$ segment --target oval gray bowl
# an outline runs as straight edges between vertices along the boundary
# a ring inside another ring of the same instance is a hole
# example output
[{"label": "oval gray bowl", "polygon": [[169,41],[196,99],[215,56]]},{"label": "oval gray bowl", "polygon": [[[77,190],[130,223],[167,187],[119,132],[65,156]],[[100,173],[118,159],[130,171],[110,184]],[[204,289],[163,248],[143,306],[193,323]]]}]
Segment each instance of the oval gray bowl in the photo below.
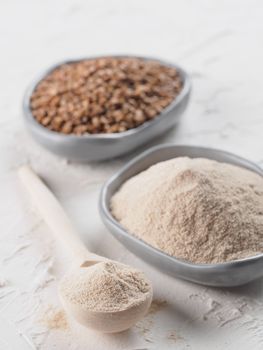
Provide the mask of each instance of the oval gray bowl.
[{"label": "oval gray bowl", "polygon": [[230,153],[223,151],[214,149],[190,146],[162,145],[150,149],[140,155],[131,161],[105,183],[100,194],[99,206],[101,217],[105,225],[113,235],[116,238],[129,250],[153,266],[172,276],[204,285],[225,287],[241,285],[263,276],[263,254],[236,261],[216,264],[196,264],[181,260],[168,255],[137,238],[128,233],[112,216],[110,210],[110,200],[112,196],[126,180],[146,169],[155,163],[177,157],[186,156],[192,158],[202,157],[243,167],[253,171],[263,176],[263,170],[253,163],[247,160]]},{"label": "oval gray bowl", "polygon": [[[109,159],[123,155],[139,147],[167,131],[177,124],[188,103],[191,88],[190,79],[187,73],[179,66],[156,59],[147,57],[136,57],[146,60],[153,60],[168,66],[175,67],[178,71],[181,77],[183,83],[183,87],[180,93],[173,102],[151,121],[146,122],[138,127],[121,133],[103,134],[87,134],[79,136],[75,135],[66,135],[49,130],[36,121],[31,112],[30,105],[30,98],[34,90],[41,80],[59,66],[66,63],[78,62],[82,59],[61,62],[51,67],[39,76],[30,86],[25,94],[23,102],[23,112],[26,125],[35,140],[47,149],[70,160],[81,161],[97,161]],[[134,57],[136,56],[118,56],[114,55],[113,57]],[[83,58],[84,60],[97,58],[98,57]]]}]

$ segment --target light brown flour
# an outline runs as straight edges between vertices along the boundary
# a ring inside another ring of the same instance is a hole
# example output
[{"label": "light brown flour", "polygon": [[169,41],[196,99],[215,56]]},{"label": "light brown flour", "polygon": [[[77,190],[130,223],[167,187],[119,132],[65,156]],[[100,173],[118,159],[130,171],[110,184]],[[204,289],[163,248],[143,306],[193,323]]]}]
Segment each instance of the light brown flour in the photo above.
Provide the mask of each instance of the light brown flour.
[{"label": "light brown flour", "polygon": [[62,280],[60,287],[60,292],[62,296],[71,302],[82,306],[88,310],[110,312],[125,310],[142,302],[148,297],[151,292],[151,284],[148,282],[143,273],[135,269],[120,263],[110,262],[101,262],[87,268],[83,268],[73,271]]},{"label": "light brown flour", "polygon": [[153,315],[164,309],[168,305],[166,300],[158,299],[154,299],[151,304],[149,309],[147,315]]},{"label": "light brown flour", "polygon": [[65,312],[62,310],[57,309],[50,305],[45,311],[45,312],[43,316],[40,321],[40,322],[48,328],[54,330],[65,330],[68,328],[68,324]]},{"label": "light brown flour", "polygon": [[193,159],[182,157],[158,163],[145,171],[129,179],[112,198],[111,205],[112,214],[130,233],[172,256],[198,263],[215,263],[228,261],[251,256],[263,251],[263,178],[255,173],[239,167],[206,159]]}]

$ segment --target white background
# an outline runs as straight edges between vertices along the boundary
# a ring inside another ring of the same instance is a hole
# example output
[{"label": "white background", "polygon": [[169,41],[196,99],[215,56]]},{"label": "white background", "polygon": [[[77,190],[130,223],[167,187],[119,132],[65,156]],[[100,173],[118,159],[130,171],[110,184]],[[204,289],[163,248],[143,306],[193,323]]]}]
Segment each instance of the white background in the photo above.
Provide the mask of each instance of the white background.
[{"label": "white background", "polygon": [[[242,1],[176,0],[148,1],[144,0],[88,0],[66,1],[0,0],[0,157],[0,203],[1,217],[0,250],[0,350],[55,349],[79,349],[84,350],[103,349],[195,349],[263,349],[263,298],[262,279],[243,287],[231,289],[218,289],[206,288],[170,278],[156,271],[132,255],[113,239],[101,223],[97,210],[98,194],[102,183],[131,157],[93,165],[72,164],[47,152],[34,143],[25,130],[22,120],[21,101],[25,88],[39,72],[55,62],[66,58],[113,53],[127,53],[157,56],[180,64],[190,73],[193,84],[193,94],[189,108],[178,128],[156,142],[170,142],[210,146],[230,151],[263,165],[263,115],[263,67],[263,3],[259,0]],[[128,332],[112,336],[104,336],[73,325],[70,330],[49,330],[39,322],[49,305],[61,310],[56,292],[57,282],[69,265],[66,255],[53,241],[49,231],[38,215],[32,211],[29,201],[17,179],[16,170],[22,163],[28,163],[46,179],[67,210],[86,243],[94,251],[143,269],[154,283],[155,298],[165,299],[169,305],[148,318]]]}]

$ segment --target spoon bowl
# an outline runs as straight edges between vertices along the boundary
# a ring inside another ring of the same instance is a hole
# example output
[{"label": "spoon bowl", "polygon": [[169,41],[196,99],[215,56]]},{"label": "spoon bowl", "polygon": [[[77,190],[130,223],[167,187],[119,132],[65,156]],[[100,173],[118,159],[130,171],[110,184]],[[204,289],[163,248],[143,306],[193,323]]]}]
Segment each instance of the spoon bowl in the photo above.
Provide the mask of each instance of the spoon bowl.
[{"label": "spoon bowl", "polygon": [[146,298],[141,300],[141,302],[131,306],[122,310],[105,312],[106,311],[98,311],[90,310],[86,308],[81,304],[73,303],[64,296],[61,292],[61,287],[59,289],[60,298],[64,308],[68,314],[73,316],[76,321],[82,325],[91,329],[105,333],[113,333],[120,332],[126,330],[130,328],[141,319],[147,312],[151,304],[152,298],[152,287],[149,293],[146,294]]}]

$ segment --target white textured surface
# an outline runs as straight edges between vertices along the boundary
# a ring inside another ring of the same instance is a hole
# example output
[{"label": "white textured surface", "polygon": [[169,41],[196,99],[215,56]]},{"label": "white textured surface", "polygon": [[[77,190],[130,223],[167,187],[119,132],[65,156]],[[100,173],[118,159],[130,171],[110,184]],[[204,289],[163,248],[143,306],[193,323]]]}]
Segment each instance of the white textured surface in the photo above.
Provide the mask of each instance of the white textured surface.
[{"label": "white textured surface", "polygon": [[[25,87],[40,70],[60,59],[106,53],[131,53],[157,56],[179,63],[190,72],[193,82],[193,94],[191,104],[179,127],[157,142],[169,141],[217,147],[234,152],[262,164],[263,130],[262,66],[263,58],[263,5],[261,0],[182,1],[122,0],[35,1],[31,0],[21,1],[10,0],[0,2],[0,48],[1,52],[0,105],[0,145],[1,159],[0,168],[1,218],[0,251],[0,350],[55,349],[71,350],[116,349],[192,349],[196,350],[217,349],[263,349],[263,279],[246,286],[233,289],[217,289],[207,288],[172,279],[157,272],[130,254],[116,242],[104,228],[97,213],[98,192],[103,181],[124,163],[127,159],[93,165],[69,164],[38,147],[25,132],[21,117],[21,100]],[[16,178],[16,168],[24,162],[31,164],[35,170],[45,177],[70,214],[85,241],[94,251],[144,269],[153,281],[156,297],[166,299],[169,306],[149,317],[131,331],[116,336],[104,336],[73,326],[71,331],[56,330],[50,331],[38,322],[48,304],[60,308],[56,293],[57,281],[68,266],[67,259],[53,241],[49,231],[39,217],[32,210],[29,202]]]}]

